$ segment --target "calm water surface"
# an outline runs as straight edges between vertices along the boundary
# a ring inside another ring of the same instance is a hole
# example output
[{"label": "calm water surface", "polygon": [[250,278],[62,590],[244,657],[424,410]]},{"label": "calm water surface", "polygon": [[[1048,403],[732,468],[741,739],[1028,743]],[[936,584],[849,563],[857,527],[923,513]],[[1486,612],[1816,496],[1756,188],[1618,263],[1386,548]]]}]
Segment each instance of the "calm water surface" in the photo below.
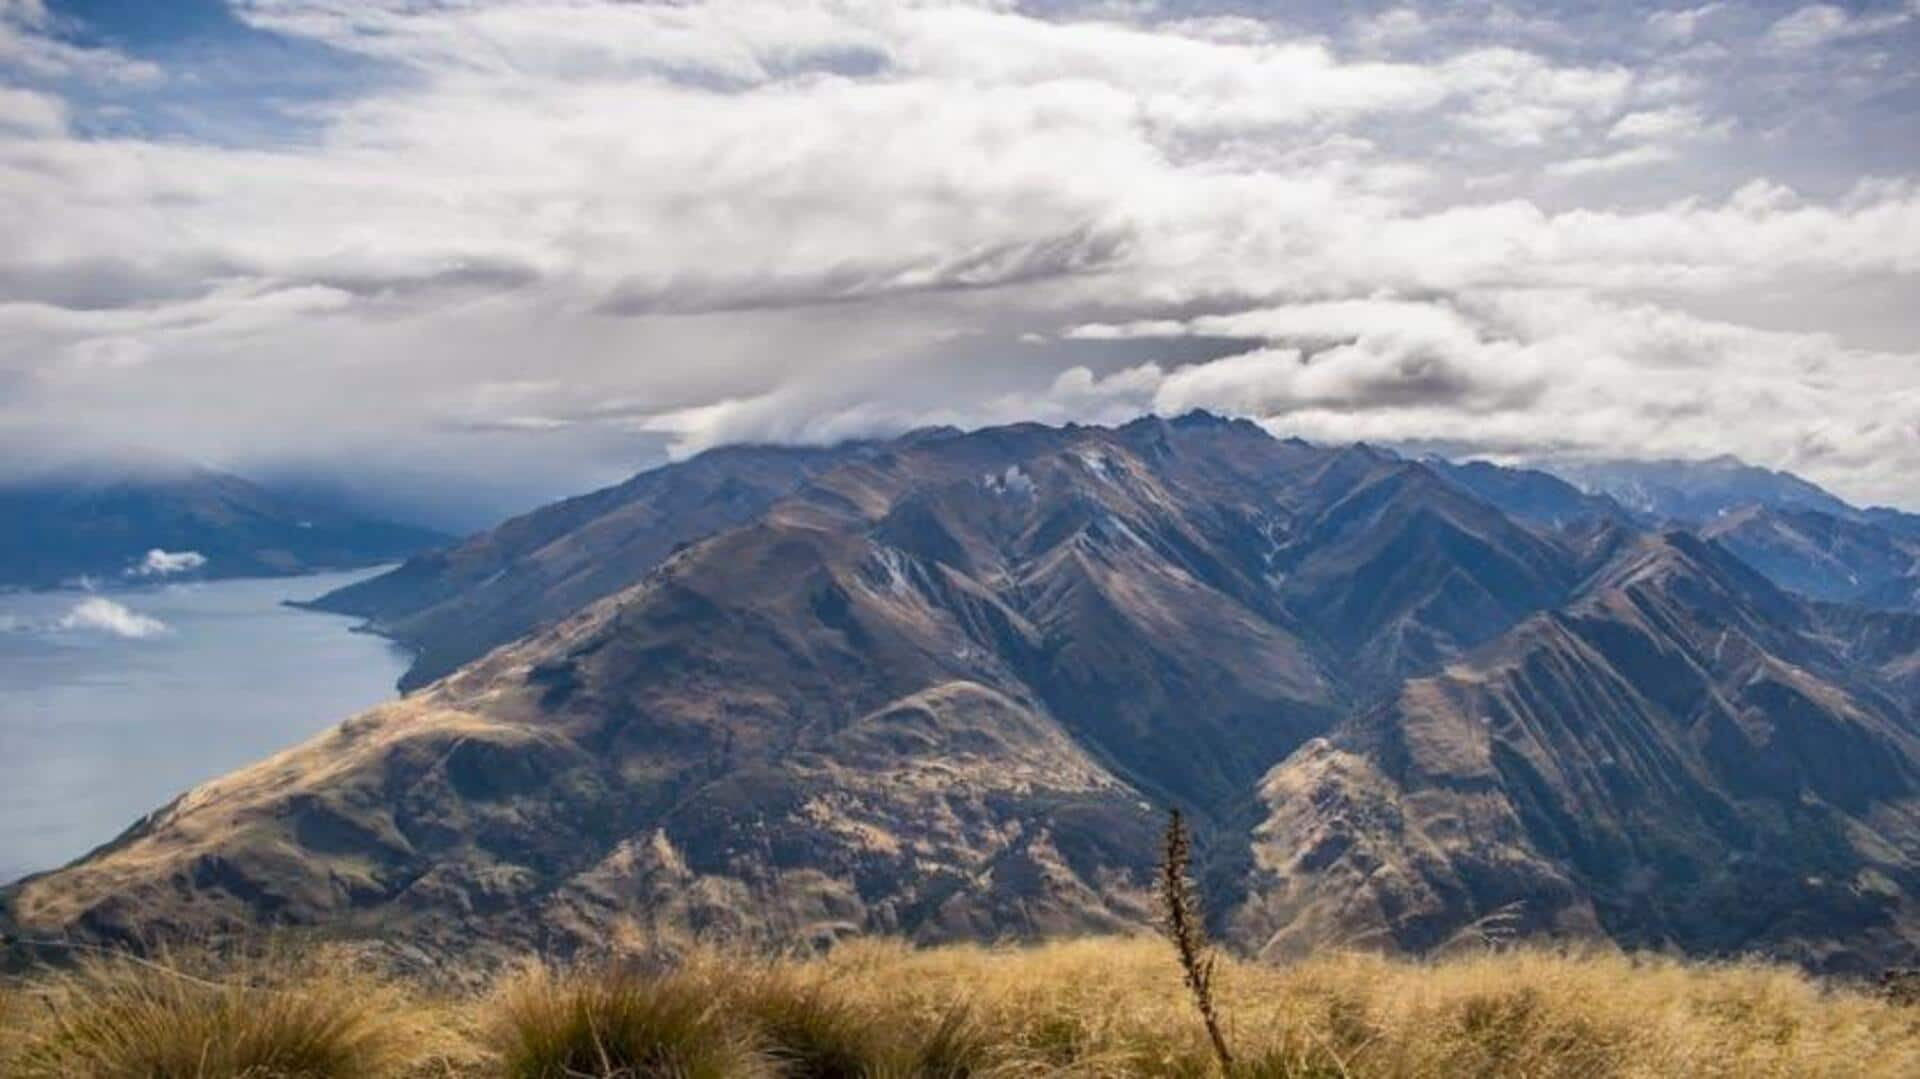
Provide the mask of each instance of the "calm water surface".
[{"label": "calm water surface", "polygon": [[288,747],[366,707],[391,696],[408,657],[381,638],[348,632],[354,620],[285,608],[283,599],[308,599],[379,570],[280,579],[178,584],[91,594],[80,592],[0,594],[0,882],[61,864],[112,838],[139,817],[200,782]]}]

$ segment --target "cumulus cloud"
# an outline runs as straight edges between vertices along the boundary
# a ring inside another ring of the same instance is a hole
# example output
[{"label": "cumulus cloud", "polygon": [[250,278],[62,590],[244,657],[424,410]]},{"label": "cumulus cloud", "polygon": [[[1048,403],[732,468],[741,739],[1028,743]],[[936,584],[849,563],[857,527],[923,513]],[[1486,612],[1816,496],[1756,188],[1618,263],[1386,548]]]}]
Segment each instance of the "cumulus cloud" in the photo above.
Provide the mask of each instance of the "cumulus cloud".
[{"label": "cumulus cloud", "polygon": [[[1206,402],[1332,437],[1468,437],[1504,447],[1568,438],[1567,416],[1625,417],[1649,384],[1690,405],[1702,449],[1806,466],[1851,495],[1920,504],[1918,449],[1900,444],[1920,334],[1906,296],[1920,267],[1920,195],[1910,150],[1889,142],[1871,166],[1803,149],[1836,125],[1805,120],[1804,102],[1860,110],[1904,85],[1894,63],[1832,76],[1812,35],[1857,44],[1911,32],[1905,10],[1813,16],[1716,4],[1624,16],[1506,5],[1411,5],[1368,18],[1302,4],[1281,21],[1191,5],[1048,5],[721,0],[669,5],[576,0],[241,0],[233,8],[253,29],[373,64],[377,77],[259,119],[285,137],[235,140],[146,134],[97,110],[150,60],[80,43],[36,2],[0,6],[19,76],[0,107],[0,446],[144,442],[244,469],[320,460],[376,475],[430,467],[545,483],[553,495],[725,439],[829,440],[945,421],[1124,418],[1125,411]],[[1754,425],[1721,383],[1817,404]],[[1752,70],[1753,96],[1738,100],[1716,71]],[[1667,326],[1659,342],[1622,343],[1622,324]],[[1548,306],[1568,320],[1534,333],[1523,313]],[[153,70],[144,78],[185,86],[196,73]]]},{"label": "cumulus cloud", "polygon": [[197,551],[169,552],[163,549],[154,548],[148,551],[140,563],[128,571],[130,575],[142,577],[165,577],[193,571],[204,567],[209,560]]},{"label": "cumulus cloud", "polygon": [[1203,407],[1257,417],[1277,432],[1324,440],[1437,441],[1515,457],[1609,457],[1630,445],[1638,456],[1704,457],[1731,441],[1747,447],[1751,457],[1818,478],[1866,478],[1866,490],[1897,491],[1920,443],[1920,388],[1912,378],[1909,358],[1842,349],[1816,335],[1771,333],[1689,316],[1651,305],[1599,302],[1571,290],[1490,293],[1468,304],[1402,301],[1323,304],[1193,319],[1174,328],[1164,323],[1080,329],[1096,336],[1260,334],[1271,344],[1242,354],[1170,370],[1147,364],[1096,380],[1084,370],[1056,384],[1056,392],[1079,398],[1124,395],[1133,409],[1172,413]]},{"label": "cumulus cloud", "polygon": [[160,620],[133,610],[122,604],[104,597],[93,596],[79,602],[56,623],[60,630],[99,633],[125,639],[146,639],[162,635],[170,631],[167,625]]}]

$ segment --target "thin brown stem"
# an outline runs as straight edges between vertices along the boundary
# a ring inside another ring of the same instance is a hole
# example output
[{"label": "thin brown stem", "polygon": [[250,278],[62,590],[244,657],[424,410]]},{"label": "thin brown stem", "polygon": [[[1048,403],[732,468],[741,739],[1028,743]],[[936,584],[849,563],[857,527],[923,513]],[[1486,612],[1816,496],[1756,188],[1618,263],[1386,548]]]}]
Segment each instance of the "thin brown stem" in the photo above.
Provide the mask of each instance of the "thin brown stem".
[{"label": "thin brown stem", "polygon": [[1205,936],[1204,914],[1191,873],[1192,841],[1180,810],[1172,808],[1163,840],[1158,884],[1163,914],[1163,930],[1175,948],[1187,987],[1202,1018],[1213,1049],[1223,1073],[1230,1075],[1234,1062],[1222,1029],[1214,994],[1215,955]]}]

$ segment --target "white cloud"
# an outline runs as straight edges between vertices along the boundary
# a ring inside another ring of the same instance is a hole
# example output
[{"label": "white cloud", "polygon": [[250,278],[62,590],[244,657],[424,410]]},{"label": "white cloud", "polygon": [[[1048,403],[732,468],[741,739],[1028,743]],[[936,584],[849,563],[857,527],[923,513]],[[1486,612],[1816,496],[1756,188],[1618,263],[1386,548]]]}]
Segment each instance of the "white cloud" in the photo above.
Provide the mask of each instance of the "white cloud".
[{"label": "white cloud", "polygon": [[[1737,442],[1752,460],[1847,486],[1864,499],[1891,497],[1920,462],[1920,387],[1905,373],[1917,359],[1841,349],[1819,336],[1765,332],[1678,314],[1649,304],[1600,303],[1565,290],[1521,290],[1488,295],[1467,305],[1408,300],[1314,304],[1190,320],[1180,334],[1266,337],[1269,346],[1176,370],[1148,364],[1099,379],[1086,372],[1068,389],[1078,398],[1123,395],[1133,407],[1170,414],[1201,407],[1259,418],[1277,432],[1330,441],[1431,439],[1516,453],[1701,457]],[[1169,335],[1165,326],[1118,328],[1110,335]]]},{"label": "white cloud", "polygon": [[1648,16],[1648,31],[1657,40],[1674,44],[1683,44],[1691,42],[1704,24],[1728,5],[1721,2],[1714,2],[1692,8],[1656,11]]},{"label": "white cloud", "polygon": [[1876,34],[1903,24],[1914,16],[1911,8],[1879,13],[1856,14],[1834,4],[1814,4],[1800,8],[1775,22],[1768,31],[1767,43],[1778,50],[1801,51],[1817,48],[1841,40]]},{"label": "white cloud", "polygon": [[78,372],[110,372],[139,366],[152,357],[152,347],[138,337],[124,336],[82,338],[67,347],[68,366]]},{"label": "white cloud", "polygon": [[1507,48],[1477,50],[1450,60],[1443,68],[1461,85],[1470,88],[1468,109],[1454,116],[1455,123],[1496,143],[1513,146],[1535,146],[1577,133],[1586,124],[1612,115],[1625,101],[1634,81],[1631,72],[1619,67],[1588,68],[1556,65],[1534,54]]},{"label": "white cloud", "polygon": [[1418,10],[1408,7],[1396,7],[1355,19],[1354,38],[1365,47],[1380,48],[1402,45],[1419,39],[1432,30],[1429,18]]},{"label": "white cloud", "polygon": [[[1126,409],[1212,398],[1365,430],[1390,410],[1392,427],[1517,440],[1530,394],[1576,415],[1582,393],[1608,416],[1607,378],[1635,379],[1645,350],[1616,348],[1607,318],[1578,318],[1552,345],[1514,338],[1494,316],[1515,294],[1567,294],[1584,307],[1788,329],[1797,354],[1822,357],[1821,408],[1781,421],[1809,446],[1834,440],[1834,424],[1895,424],[1880,374],[1847,375],[1847,364],[1901,371],[1920,344],[1909,307],[1887,300],[1875,313],[1905,345],[1868,349],[1849,339],[1863,319],[1830,315],[1834,296],[1897,296],[1920,269],[1920,192],[1911,176],[1793,189],[1769,177],[1788,136],[1732,118],[1686,38],[1761,50],[1766,20],[1718,4],[1622,24],[1610,43],[1509,11],[1481,37],[1459,14],[1422,6],[1354,25],[1350,42],[1252,19],[1165,21],[1152,5],[1049,20],[1003,3],[607,3],[596,0],[246,0],[237,10],[255,25],[394,66],[353,95],[301,105],[302,136],[259,145],[101,134],[80,98],[0,97],[0,440],[10,447],[129,438],[229,463],[358,451],[481,471],[639,463],[667,441],[687,450],[730,438],[833,439],[947,418],[1113,418]],[[1145,364],[1138,330],[1197,327],[1196,311],[1223,320],[1193,332],[1289,338],[1211,372],[1178,355]],[[1780,436],[1722,415],[1709,394],[1697,429],[1726,436],[1718,450],[1780,457]],[[1920,491],[1869,461],[1850,474],[1830,453],[1822,475],[1913,501]],[[40,14],[6,20],[28,49],[82,66]],[[1821,91],[1778,59],[1767,87],[1782,98]],[[1548,363],[1597,372],[1541,391]],[[1678,334],[1721,364],[1743,362],[1705,336]],[[1104,332],[1117,359],[1089,361],[1090,337]]]},{"label": "white cloud", "polygon": [[69,631],[97,632],[125,639],[147,639],[170,632],[168,627],[160,620],[133,610],[124,605],[104,597],[94,596],[78,602],[57,624],[58,628]]},{"label": "white cloud", "polygon": [[64,103],[54,96],[23,89],[0,86],[0,129],[31,135],[42,134],[56,134],[65,130],[67,113]]},{"label": "white cloud", "polygon": [[129,570],[130,575],[145,577],[170,576],[203,568],[209,560],[203,555],[194,551],[169,552],[159,548],[153,548],[147,552],[141,563]]},{"label": "white cloud", "polygon": [[43,0],[0,0],[0,70],[10,69],[41,77],[70,77],[128,84],[148,84],[163,78],[161,69],[150,62],[135,60],[113,49],[74,46],[57,35],[60,20],[48,10]]},{"label": "white cloud", "polygon": [[1637,111],[1622,116],[1608,132],[1608,139],[1626,141],[1676,141],[1723,133],[1725,124],[1710,124],[1697,108],[1686,106],[1675,106],[1661,109]]},{"label": "white cloud", "polygon": [[1544,169],[1548,175],[1562,177],[1581,177],[1607,174],[1654,165],[1672,158],[1672,152],[1659,146],[1642,145],[1601,155],[1568,159],[1550,164]]}]

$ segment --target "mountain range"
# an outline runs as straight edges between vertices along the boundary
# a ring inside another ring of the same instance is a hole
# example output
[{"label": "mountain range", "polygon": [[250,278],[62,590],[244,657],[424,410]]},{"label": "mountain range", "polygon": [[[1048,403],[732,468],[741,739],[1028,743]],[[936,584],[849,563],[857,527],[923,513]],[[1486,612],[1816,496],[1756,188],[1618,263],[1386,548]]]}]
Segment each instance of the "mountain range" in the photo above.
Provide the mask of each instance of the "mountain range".
[{"label": "mountain range", "polygon": [[1645,528],[1677,528],[1695,531],[1720,543],[1780,586],[1816,599],[1856,603],[1871,607],[1914,610],[1920,602],[1920,516],[1884,507],[1861,509],[1794,475],[1750,466],[1728,456],[1701,461],[1621,461],[1551,465],[1555,472],[1428,459],[1428,466],[1519,519],[1552,527],[1583,519],[1615,520]]},{"label": "mountain range", "polygon": [[103,583],[137,577],[187,575],[204,578],[288,575],[373,565],[402,559],[453,539],[432,530],[370,517],[335,505],[284,496],[238,476],[195,466],[171,463],[130,468],[86,468],[0,482],[0,586],[49,588],[85,579]]},{"label": "mountain range", "polygon": [[1718,508],[1705,520],[1548,473],[1407,459],[1380,449],[1276,439],[1254,424],[1198,414],[1105,427],[938,429],[824,449],[724,448],[540,510],[318,601],[417,648],[408,694],[267,761],[191,791],[77,863],[0,890],[0,928],[15,936],[137,941],[272,925],[310,926],[416,948],[577,950],[629,934],[683,933],[812,944],[872,931],[928,940],[1040,936],[1135,927],[1147,921],[1155,832],[1168,805],[1193,814],[1217,929],[1241,949],[1276,956],[1342,943],[1423,953],[1493,937],[1578,937],[1699,954],[1762,952],[1828,970],[1863,970],[1920,960],[1920,611],[1863,594],[1912,574],[1906,518],[1816,501]]}]

